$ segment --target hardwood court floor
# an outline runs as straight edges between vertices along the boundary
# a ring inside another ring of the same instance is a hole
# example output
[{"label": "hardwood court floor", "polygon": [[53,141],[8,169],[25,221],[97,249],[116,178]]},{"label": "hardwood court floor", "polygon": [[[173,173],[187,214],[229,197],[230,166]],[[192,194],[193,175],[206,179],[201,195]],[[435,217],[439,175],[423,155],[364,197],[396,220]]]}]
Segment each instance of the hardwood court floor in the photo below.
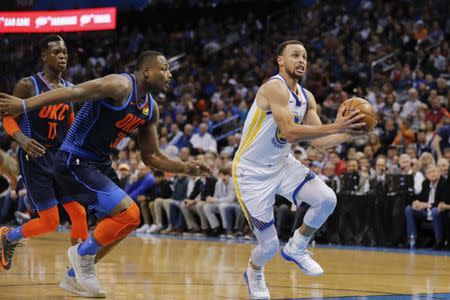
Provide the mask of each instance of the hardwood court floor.
[{"label": "hardwood court floor", "polygon": [[[247,289],[242,280],[242,274],[247,262],[249,253],[254,245],[242,243],[198,240],[183,240],[160,237],[129,237],[97,266],[97,273],[108,295],[108,299],[247,299]],[[318,260],[327,273],[320,277],[310,277],[303,275],[296,265],[285,262],[279,255],[266,266],[266,279],[273,299],[321,297],[372,296],[390,295],[392,299],[401,299],[400,295],[442,293],[450,293],[450,256],[440,256],[382,252],[327,248],[315,248],[313,257]],[[0,271],[0,299],[75,299],[78,298],[59,289],[58,284],[64,273],[67,263],[66,252],[69,242],[69,233],[54,233],[41,238],[25,240],[22,249],[18,247],[11,271]],[[437,297],[427,294],[426,299],[449,299],[450,294],[442,294]],[[419,295],[417,299],[425,299]]]}]

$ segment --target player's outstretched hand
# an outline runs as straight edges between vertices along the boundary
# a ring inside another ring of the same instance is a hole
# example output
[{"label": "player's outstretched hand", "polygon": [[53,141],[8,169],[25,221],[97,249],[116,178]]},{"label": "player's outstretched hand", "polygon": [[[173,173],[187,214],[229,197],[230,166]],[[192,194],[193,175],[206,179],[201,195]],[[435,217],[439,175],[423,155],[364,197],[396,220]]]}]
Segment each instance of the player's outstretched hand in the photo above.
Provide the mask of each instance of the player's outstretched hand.
[{"label": "player's outstretched hand", "polygon": [[186,167],[185,175],[186,174],[192,176],[204,176],[209,175],[211,171],[209,167],[204,163],[200,161],[192,161],[185,163]]},{"label": "player's outstretched hand", "polygon": [[361,131],[366,124],[365,122],[360,122],[360,120],[365,117],[362,113],[361,115],[359,110],[356,110],[344,116],[345,107],[342,106],[339,110],[335,121],[334,124],[337,128],[339,132],[345,132],[349,130],[354,131]]},{"label": "player's outstretched hand", "polygon": [[22,101],[21,99],[8,94],[2,93],[0,93],[0,112],[3,116],[3,114],[8,114],[14,117],[21,115],[23,112],[23,106]]}]

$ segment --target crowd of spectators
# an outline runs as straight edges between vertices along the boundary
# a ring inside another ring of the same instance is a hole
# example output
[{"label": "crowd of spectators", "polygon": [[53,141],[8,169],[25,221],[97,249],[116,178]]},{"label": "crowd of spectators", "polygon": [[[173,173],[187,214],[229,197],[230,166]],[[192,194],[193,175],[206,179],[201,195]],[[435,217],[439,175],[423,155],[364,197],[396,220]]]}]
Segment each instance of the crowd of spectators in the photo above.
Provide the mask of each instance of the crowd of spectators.
[{"label": "crowd of spectators", "polygon": [[[249,229],[239,208],[230,173],[232,160],[240,141],[240,130],[260,85],[275,72],[274,50],[279,42],[289,39],[300,39],[308,51],[308,71],[301,84],[314,94],[323,123],[333,122],[340,103],[352,96],[363,97],[371,102],[377,114],[378,124],[374,131],[362,138],[322,153],[306,144],[293,145],[293,154],[329,184],[339,194],[341,205],[316,237],[325,242],[395,246],[406,245],[415,246],[418,232],[427,232],[427,224],[433,225],[434,235],[429,233],[437,249],[444,247],[448,214],[450,207],[448,167],[450,160],[450,116],[448,110],[450,99],[450,17],[450,6],[447,1],[402,1],[392,2],[363,0],[328,2],[315,1],[310,7],[298,6],[299,1],[268,18],[259,18],[251,13],[244,18],[229,17],[219,20],[206,16],[190,24],[173,26],[169,31],[162,25],[148,26],[144,29],[122,26],[116,32],[64,34],[70,53],[69,66],[64,78],[76,83],[116,72],[131,72],[140,50],[157,49],[172,57],[179,57],[171,64],[174,77],[170,93],[156,96],[160,111],[159,144],[166,154],[184,161],[194,158],[207,162],[213,170],[213,176],[208,178],[189,178],[148,169],[142,162],[135,137],[127,138],[119,146],[112,160],[123,187],[141,207],[143,224],[138,233],[163,233],[209,235],[231,238],[242,235],[251,238]],[[0,40],[0,58],[3,75],[0,90],[10,92],[18,79],[40,70],[39,58],[31,37],[5,37]],[[276,199],[276,223],[280,236],[286,238],[301,222],[306,206],[295,207],[281,197]],[[0,206],[0,222],[9,222],[13,217],[10,211],[16,211],[16,219],[21,221],[29,217],[25,190],[9,191],[6,182]],[[17,144],[3,133],[0,143],[13,157],[17,151]],[[357,219],[353,215],[368,216],[365,220],[374,220],[373,225]],[[366,199],[367,208],[353,202],[357,198]],[[391,218],[378,215],[372,210],[387,211]],[[416,228],[414,219],[423,219],[425,224]],[[384,202],[391,197],[395,206],[386,206]],[[390,224],[377,224],[388,219]],[[422,246],[431,241],[420,240]]]}]

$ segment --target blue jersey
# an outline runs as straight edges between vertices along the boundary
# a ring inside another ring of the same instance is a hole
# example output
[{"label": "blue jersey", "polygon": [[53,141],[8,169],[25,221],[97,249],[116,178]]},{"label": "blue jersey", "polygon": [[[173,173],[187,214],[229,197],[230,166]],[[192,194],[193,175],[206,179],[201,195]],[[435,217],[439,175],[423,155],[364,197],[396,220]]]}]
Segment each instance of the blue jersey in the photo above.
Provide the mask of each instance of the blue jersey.
[{"label": "blue jersey", "polygon": [[94,160],[103,160],[108,159],[111,152],[120,142],[124,138],[137,128],[150,120],[152,116],[154,102],[152,96],[147,93],[143,99],[138,99],[138,95],[136,79],[134,74],[121,74],[127,77],[131,83],[131,91],[125,103],[120,107],[112,105],[107,99],[86,102],[77,114],[74,123],[71,127],[61,148],[63,150],[77,155],[86,158]]},{"label": "blue jersey", "polygon": [[[38,110],[30,111],[25,112],[19,119],[19,126],[23,133],[30,138],[34,139],[47,148],[58,148],[63,142],[70,126],[69,119],[72,112],[71,105],[70,103],[61,103],[42,107]],[[44,78],[42,72],[28,77],[32,80],[35,90],[35,94],[37,95],[51,90],[51,88]],[[65,87],[73,85],[72,84],[64,80],[61,80]]]}]

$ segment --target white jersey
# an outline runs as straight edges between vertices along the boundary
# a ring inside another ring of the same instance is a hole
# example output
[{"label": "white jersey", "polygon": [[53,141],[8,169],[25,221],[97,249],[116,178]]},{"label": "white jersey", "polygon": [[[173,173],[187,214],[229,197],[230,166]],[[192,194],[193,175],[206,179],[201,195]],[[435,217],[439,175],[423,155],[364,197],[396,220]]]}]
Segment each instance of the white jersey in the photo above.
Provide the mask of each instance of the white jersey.
[{"label": "white jersey", "polygon": [[[291,145],[282,134],[275,121],[270,111],[263,111],[256,105],[256,98],[249,112],[244,125],[242,137],[235,159],[237,164],[241,159],[266,165],[274,165],[279,163],[291,153]],[[289,107],[293,113],[294,121],[297,125],[301,123],[308,108],[308,103],[306,94],[301,86],[297,83],[297,90],[302,92],[298,96],[291,90],[282,76],[279,73],[268,80],[282,80],[286,85],[290,92]]]}]

